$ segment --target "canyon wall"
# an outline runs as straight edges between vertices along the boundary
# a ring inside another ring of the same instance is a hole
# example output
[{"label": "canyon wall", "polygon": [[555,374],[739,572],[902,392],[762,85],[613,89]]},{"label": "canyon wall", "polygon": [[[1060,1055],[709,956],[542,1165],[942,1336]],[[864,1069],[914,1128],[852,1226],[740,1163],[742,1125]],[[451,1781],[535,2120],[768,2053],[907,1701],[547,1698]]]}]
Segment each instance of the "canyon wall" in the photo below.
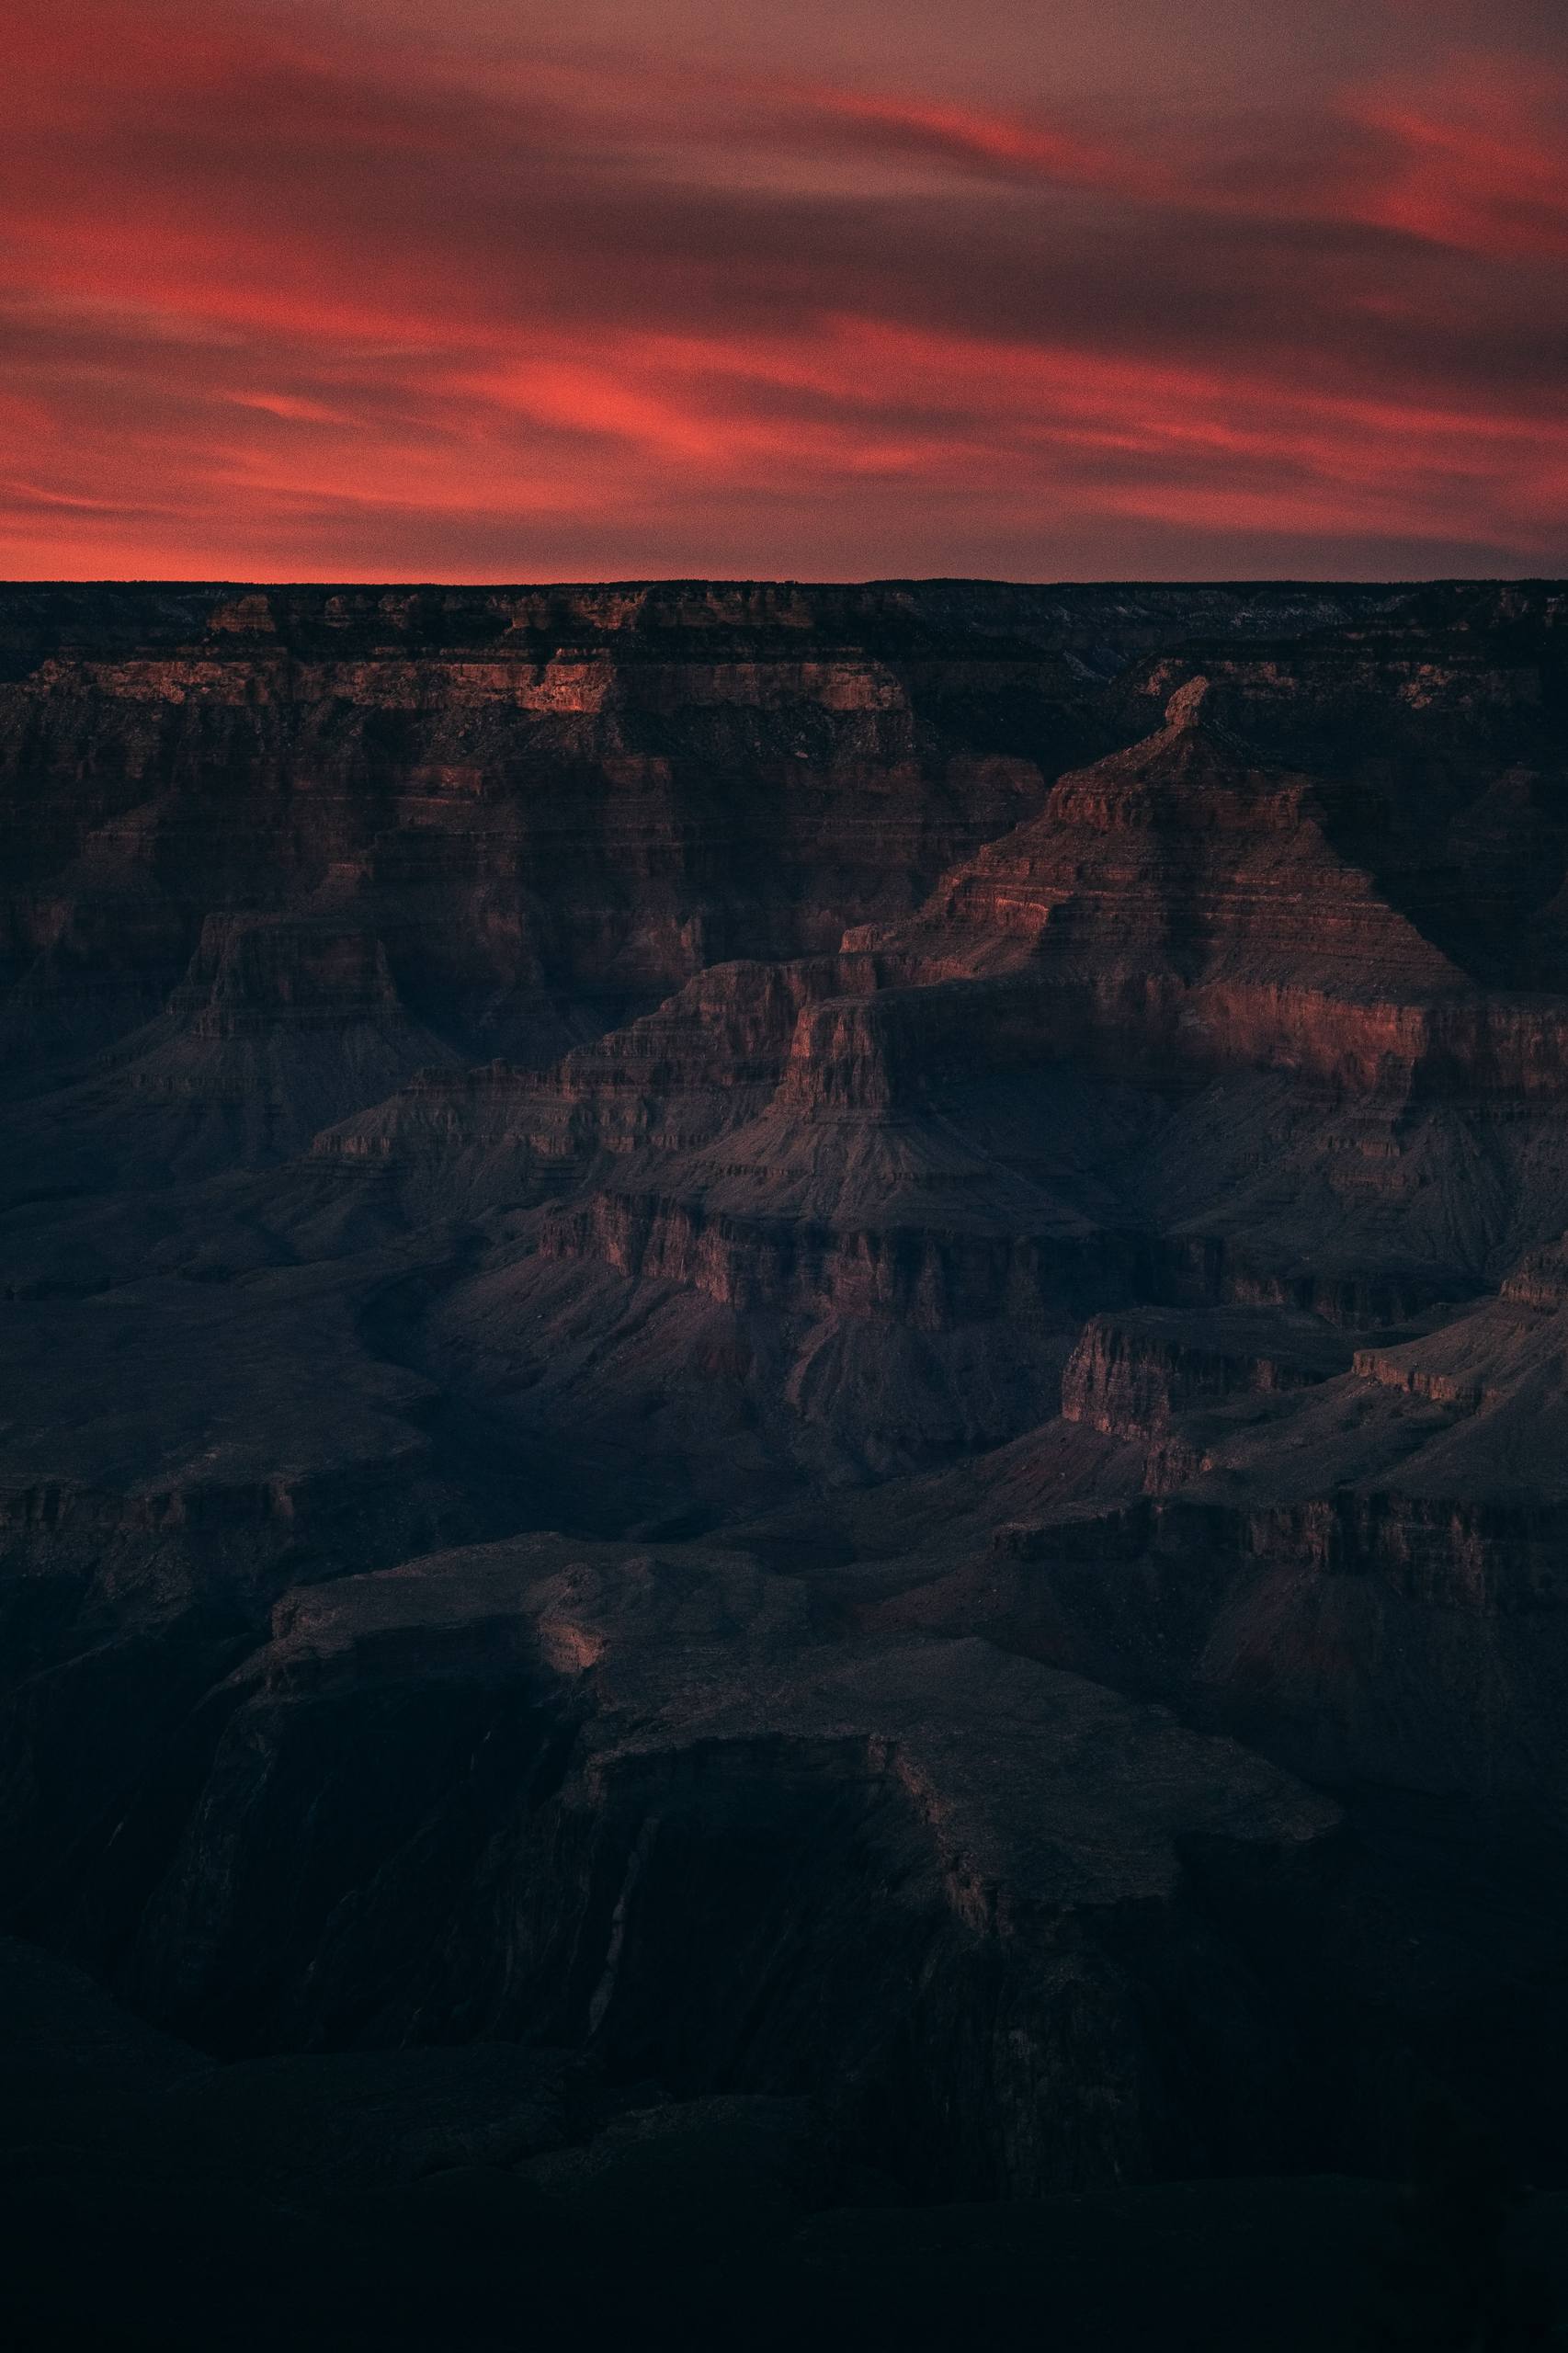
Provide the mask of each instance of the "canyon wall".
[{"label": "canyon wall", "polygon": [[1568,604],[1556,585],[1026,587],[942,582],[471,589],[43,586],[0,592],[0,1020],[3,1068],[0,1775],[10,1927],[85,1962],[150,2018],[225,2056],[477,2043],[560,2052],[668,2098],[822,2102],[844,2159],[915,2199],[1043,2196],[1140,2179],[1399,2165],[1432,2091],[1475,2104],[1537,2164],[1558,2162],[1568,1655]]}]

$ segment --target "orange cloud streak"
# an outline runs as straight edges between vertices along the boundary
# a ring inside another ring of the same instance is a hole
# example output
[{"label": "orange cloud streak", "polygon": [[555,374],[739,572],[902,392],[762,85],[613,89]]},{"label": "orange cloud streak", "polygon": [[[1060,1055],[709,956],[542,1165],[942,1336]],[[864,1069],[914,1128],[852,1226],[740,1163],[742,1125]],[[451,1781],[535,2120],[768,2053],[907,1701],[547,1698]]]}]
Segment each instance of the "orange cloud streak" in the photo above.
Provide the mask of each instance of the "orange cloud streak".
[{"label": "orange cloud streak", "polygon": [[0,568],[24,574],[528,576],[546,572],[1551,569],[1568,550],[1568,437],[1558,392],[1568,321],[1557,262],[1568,246],[1568,147],[1562,87],[1494,66],[1410,88],[1386,77],[1275,124],[1051,119],[946,97],[556,54],[504,57],[397,40],[368,51],[326,13],[307,27],[239,0],[210,7],[28,0],[14,49],[9,161],[0,165],[0,301],[9,353],[0,382]]}]

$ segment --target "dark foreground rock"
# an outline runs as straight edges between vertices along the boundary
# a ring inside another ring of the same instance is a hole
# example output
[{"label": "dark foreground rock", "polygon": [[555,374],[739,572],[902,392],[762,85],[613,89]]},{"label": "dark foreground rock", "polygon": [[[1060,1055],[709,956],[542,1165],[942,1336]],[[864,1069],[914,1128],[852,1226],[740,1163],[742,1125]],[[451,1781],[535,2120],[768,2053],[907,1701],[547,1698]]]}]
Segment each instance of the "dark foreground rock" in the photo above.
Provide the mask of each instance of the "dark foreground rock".
[{"label": "dark foreground rock", "polygon": [[[530,1538],[309,1589],[279,1604],[275,1643],[242,1673],[206,1778],[142,1924],[126,1977],[144,2006],[208,2038],[265,2037],[299,2047],[506,2035],[587,2051],[615,2077],[826,2099],[848,2144],[924,2193],[965,2187],[1006,2195],[1196,2166],[1234,2169],[1285,2148],[1281,2121],[1307,2098],[1307,2032],[1254,1954],[1281,1905],[1304,1902],[1338,1811],[1240,1749],[980,1641],[846,1643],[812,1629],[809,1591],[733,1555]],[[1216,1889],[1258,1915],[1255,1937],[1229,1934],[1213,1911]],[[1214,2086],[1197,2129],[1192,2084]]]},{"label": "dark foreground rock", "polygon": [[[0,2126],[0,2313],[17,2346],[229,2353],[273,2345],[493,2348],[558,2337],[589,2347],[634,2341],[665,2346],[940,2345],[977,2329],[1036,2330],[1046,2308],[1056,2343],[1133,2353],[1152,2338],[1283,2353],[1335,2353],[1388,2312],[1385,2281],[1397,2278],[1408,2195],[1392,2185],[1341,2177],[1217,2179],[994,2205],[899,2206],[888,2180],[847,2164],[819,2108],[805,2098],[733,2095],[679,2101],[652,2085],[610,2091],[580,2063],[497,2046],[220,2063],[148,2030],[81,1978],[28,1947],[0,1947],[0,2064],[7,2096]],[[1501,2294],[1539,2313],[1564,2284],[1562,2198],[1536,2196],[1507,2206]]]}]

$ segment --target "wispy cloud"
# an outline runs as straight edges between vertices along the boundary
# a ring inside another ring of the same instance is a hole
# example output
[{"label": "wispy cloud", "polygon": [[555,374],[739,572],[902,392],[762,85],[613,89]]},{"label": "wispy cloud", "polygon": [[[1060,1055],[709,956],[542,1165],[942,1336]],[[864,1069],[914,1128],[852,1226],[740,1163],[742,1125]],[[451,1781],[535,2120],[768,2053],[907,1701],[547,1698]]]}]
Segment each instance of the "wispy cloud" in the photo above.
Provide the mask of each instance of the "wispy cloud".
[{"label": "wispy cloud", "polygon": [[180,0],[22,0],[0,184],[1,568],[21,573],[501,576],[661,571],[1112,573],[1557,568],[1568,554],[1568,438],[1560,390],[1568,352],[1568,86],[1538,60],[1469,43],[1414,78],[1389,63],[1254,108],[1159,107],[1156,93],[1062,103],[760,69],[754,61],[417,40],[403,27],[374,42],[324,7],[307,19],[233,0],[188,10]]}]

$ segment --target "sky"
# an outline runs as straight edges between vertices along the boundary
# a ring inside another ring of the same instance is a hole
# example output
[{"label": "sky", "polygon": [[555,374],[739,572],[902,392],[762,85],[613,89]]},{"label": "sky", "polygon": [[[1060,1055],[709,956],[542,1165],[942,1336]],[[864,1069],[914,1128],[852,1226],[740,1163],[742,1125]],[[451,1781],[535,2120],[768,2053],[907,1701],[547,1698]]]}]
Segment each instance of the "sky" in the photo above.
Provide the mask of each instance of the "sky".
[{"label": "sky", "polygon": [[479,581],[666,577],[1347,578],[1568,573],[1568,4],[1552,0],[7,0],[6,135],[0,149],[0,573],[6,576]]}]

